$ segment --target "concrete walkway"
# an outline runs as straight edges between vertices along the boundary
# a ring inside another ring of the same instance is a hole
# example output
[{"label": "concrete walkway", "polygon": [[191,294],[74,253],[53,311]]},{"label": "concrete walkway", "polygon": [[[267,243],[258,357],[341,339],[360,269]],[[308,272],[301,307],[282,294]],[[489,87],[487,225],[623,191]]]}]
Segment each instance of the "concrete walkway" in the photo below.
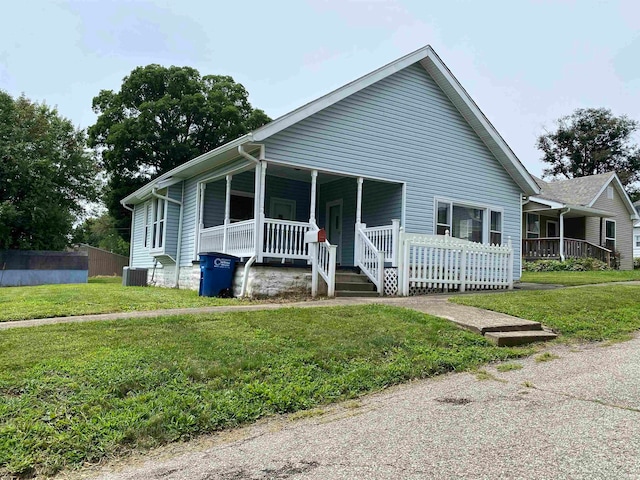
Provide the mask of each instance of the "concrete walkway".
[{"label": "concrete walkway", "polygon": [[162,316],[193,314],[209,314],[266,310],[273,310],[285,308],[313,308],[333,306],[384,304],[413,309],[428,314],[448,319],[463,328],[485,335],[499,345],[509,345],[555,338],[555,335],[544,331],[539,323],[504,314],[456,304],[448,302],[449,295],[430,295],[411,297],[351,297],[291,303],[265,303],[250,305],[202,307],[130,312],[62,317],[5,322],[0,323],[0,330],[55,324],[115,320],[123,320],[135,318],[148,318]]},{"label": "concrete walkway", "polygon": [[98,478],[106,480],[232,480],[258,480],[281,479],[297,480],[506,478],[515,479],[607,479],[640,478],[640,338],[612,345],[555,346],[550,350],[560,358],[546,362],[536,362],[534,356],[517,362],[524,368],[502,372],[491,366],[485,367],[489,375],[453,374],[406,384],[358,400],[311,410],[305,415],[278,416],[244,428],[202,437],[187,443],[177,443],[94,470],[85,470],[70,474],[71,478]]}]

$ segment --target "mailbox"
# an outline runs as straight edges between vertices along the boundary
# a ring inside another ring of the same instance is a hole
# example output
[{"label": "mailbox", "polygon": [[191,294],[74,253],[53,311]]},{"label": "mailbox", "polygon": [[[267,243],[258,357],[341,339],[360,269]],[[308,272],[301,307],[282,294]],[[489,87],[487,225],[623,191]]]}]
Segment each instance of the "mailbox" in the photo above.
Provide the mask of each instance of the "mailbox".
[{"label": "mailbox", "polygon": [[318,230],[313,230],[306,232],[304,237],[305,243],[322,243],[326,241],[326,233],[325,229],[320,229]]}]

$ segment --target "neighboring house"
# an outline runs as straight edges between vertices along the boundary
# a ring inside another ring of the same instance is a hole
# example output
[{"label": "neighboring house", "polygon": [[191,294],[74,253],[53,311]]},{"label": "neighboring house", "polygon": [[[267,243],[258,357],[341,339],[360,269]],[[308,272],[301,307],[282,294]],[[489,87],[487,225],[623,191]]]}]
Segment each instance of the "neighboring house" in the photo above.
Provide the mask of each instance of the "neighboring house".
[{"label": "neighboring house", "polygon": [[[132,210],[131,267],[149,267],[149,279],[168,286],[197,288],[199,279],[198,252],[221,251],[242,257],[244,263],[238,271],[236,293],[271,294],[309,286],[308,263],[330,276],[326,263],[334,254],[339,267],[361,267],[382,261],[389,266],[398,265],[398,229],[418,234],[445,234],[475,242],[505,244],[511,238],[514,251],[511,270],[516,281],[520,277],[522,198],[540,192],[536,182],[429,45],[340,88],[252,132],[200,156],[164,174],[121,201]],[[319,262],[305,242],[305,233],[325,228],[328,242],[317,244]]]},{"label": "neighboring house", "polygon": [[536,178],[541,191],[539,195],[531,196],[523,207],[523,256],[525,260],[574,258],[579,257],[592,257],[613,264],[617,253],[619,260],[619,268],[627,270],[633,268],[633,258],[632,233],[634,220],[638,220],[637,213],[615,172],[601,174],[559,181],[546,182]]},{"label": "neighboring house", "polygon": [[[640,258],[640,220],[638,220],[634,223],[633,234],[633,258]],[[634,203],[635,210],[640,217],[640,200]]]}]

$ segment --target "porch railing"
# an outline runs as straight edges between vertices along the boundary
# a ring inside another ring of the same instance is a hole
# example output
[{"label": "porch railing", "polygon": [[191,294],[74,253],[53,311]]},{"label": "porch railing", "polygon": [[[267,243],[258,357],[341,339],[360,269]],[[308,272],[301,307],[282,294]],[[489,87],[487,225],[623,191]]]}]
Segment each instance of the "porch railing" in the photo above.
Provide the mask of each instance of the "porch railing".
[{"label": "porch railing", "polygon": [[315,265],[317,272],[325,281],[327,285],[327,295],[331,297],[335,296],[335,284],[336,258],[337,246],[331,244],[326,240],[323,242],[315,243],[315,258],[311,259]]},{"label": "porch railing", "polygon": [[385,262],[391,263],[393,267],[397,266],[397,248],[400,225],[400,221],[396,219],[392,220],[392,225],[388,225],[373,227],[366,227],[366,225],[362,224],[362,230],[365,235],[376,248],[384,253]]},{"label": "porch railing", "polygon": [[[612,255],[611,250],[581,239],[563,238],[564,254],[565,258],[594,258],[604,262],[610,266]],[[560,239],[556,237],[542,237],[544,238],[527,239],[523,239],[522,243],[523,257],[526,260],[560,259]]]},{"label": "porch railing", "polygon": [[379,249],[368,237],[365,231],[361,228],[356,228],[356,243],[355,247],[356,257],[356,264],[375,286],[379,294],[382,295],[384,291],[384,278],[385,252]]},{"label": "porch railing", "polygon": [[307,222],[300,222],[277,219],[264,218],[264,245],[263,254],[267,257],[273,257],[287,259],[309,259],[308,245],[304,241],[305,233],[312,228],[311,224]]},{"label": "porch railing", "polygon": [[199,248],[200,252],[221,252],[242,257],[249,257],[255,253],[255,223],[254,219],[250,219],[244,221],[202,229],[200,233],[200,239]]}]

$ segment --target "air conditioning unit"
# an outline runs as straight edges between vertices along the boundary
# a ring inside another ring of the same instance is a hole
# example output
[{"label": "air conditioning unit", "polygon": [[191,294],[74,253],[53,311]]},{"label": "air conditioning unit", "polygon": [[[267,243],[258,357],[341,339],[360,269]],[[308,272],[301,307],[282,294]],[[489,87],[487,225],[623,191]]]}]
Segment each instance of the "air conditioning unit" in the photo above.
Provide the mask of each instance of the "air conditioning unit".
[{"label": "air conditioning unit", "polygon": [[122,286],[147,286],[147,279],[148,269],[144,268],[123,267]]}]

